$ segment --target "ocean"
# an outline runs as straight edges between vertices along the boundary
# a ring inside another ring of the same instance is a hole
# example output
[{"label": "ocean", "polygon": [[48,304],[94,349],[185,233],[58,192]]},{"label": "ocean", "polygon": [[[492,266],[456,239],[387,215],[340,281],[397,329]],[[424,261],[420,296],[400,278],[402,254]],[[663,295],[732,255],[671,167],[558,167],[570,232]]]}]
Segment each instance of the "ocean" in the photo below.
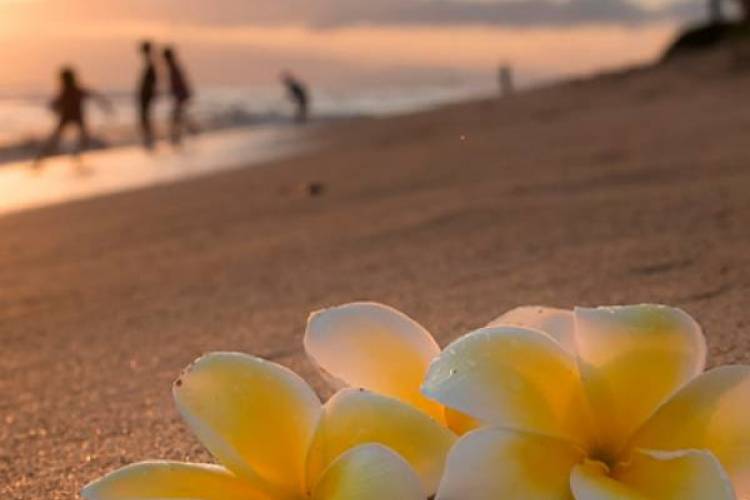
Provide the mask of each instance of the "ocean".
[{"label": "ocean", "polygon": [[[468,84],[437,85],[389,86],[333,91],[312,89],[312,119],[314,123],[364,116],[383,116],[422,110],[492,92],[491,88]],[[219,87],[200,89],[191,106],[191,115],[204,131],[246,127],[284,126],[290,123],[293,110],[281,87],[274,86],[261,87]],[[47,106],[52,96],[32,95],[0,95],[0,164],[32,159],[40,144],[55,125],[55,117]],[[114,105],[114,113],[108,115],[89,102],[87,111],[94,144],[99,148],[129,145],[138,142],[135,127],[136,120],[133,95],[125,92],[108,92],[107,96]],[[168,98],[159,99],[155,112],[156,119],[162,122],[160,127],[163,133],[169,112]]]}]

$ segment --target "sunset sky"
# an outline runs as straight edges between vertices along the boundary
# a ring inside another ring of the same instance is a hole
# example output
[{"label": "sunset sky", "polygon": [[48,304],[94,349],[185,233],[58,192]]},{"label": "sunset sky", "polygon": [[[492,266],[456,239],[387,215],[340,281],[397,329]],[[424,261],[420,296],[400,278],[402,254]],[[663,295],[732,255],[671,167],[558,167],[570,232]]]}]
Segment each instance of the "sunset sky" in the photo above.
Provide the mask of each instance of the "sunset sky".
[{"label": "sunset sky", "polygon": [[676,26],[704,15],[702,0],[519,0],[101,0],[0,0],[0,91],[48,89],[53,72],[61,63],[75,63],[87,80],[107,89],[130,88],[138,61],[133,42],[146,37],[179,44],[196,80],[208,84],[256,84],[274,81],[280,68],[293,68],[320,85],[376,84],[464,80],[491,78],[500,60],[512,63],[523,80],[529,81],[609,67],[655,57],[673,35]]}]

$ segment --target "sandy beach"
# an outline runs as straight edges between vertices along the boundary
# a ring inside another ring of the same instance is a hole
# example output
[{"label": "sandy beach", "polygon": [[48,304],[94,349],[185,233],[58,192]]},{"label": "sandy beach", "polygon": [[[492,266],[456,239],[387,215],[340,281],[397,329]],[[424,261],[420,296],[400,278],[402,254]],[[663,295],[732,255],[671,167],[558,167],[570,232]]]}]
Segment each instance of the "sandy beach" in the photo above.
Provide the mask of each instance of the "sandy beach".
[{"label": "sandy beach", "polygon": [[[365,298],[394,305],[426,325],[443,344],[518,304],[575,305],[656,302],[681,306],[703,323],[709,343],[711,364],[750,361],[750,309],[746,306],[750,282],[750,108],[746,104],[750,73],[732,73],[728,59],[717,57],[686,64],[571,82],[501,100],[477,101],[404,117],[350,123],[321,131],[324,148],[297,158],[164,186],[150,188],[0,217],[0,495],[3,499],[71,499],[85,483],[116,467],[147,458],[210,459],[180,421],[171,401],[170,386],[182,368],[207,350],[240,351],[259,355],[291,367],[327,393],[302,351],[301,339],[309,311]],[[304,186],[312,182],[325,185],[323,196],[309,197]]]}]

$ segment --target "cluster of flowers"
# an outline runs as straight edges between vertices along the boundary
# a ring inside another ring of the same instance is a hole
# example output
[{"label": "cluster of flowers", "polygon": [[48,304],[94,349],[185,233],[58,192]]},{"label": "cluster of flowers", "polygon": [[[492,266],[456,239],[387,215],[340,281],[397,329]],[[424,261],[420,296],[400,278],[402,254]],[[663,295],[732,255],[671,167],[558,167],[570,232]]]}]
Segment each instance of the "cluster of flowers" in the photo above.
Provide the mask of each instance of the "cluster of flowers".
[{"label": "cluster of flowers", "polygon": [[518,308],[452,343],[442,352],[430,334],[416,322],[394,309],[374,303],[357,303],[313,313],[304,340],[306,352],[339,391],[324,404],[302,379],[284,367],[247,355],[215,352],[198,360],[173,384],[175,404],[191,429],[222,466],[165,462],[146,462],[128,466],[88,485],[81,494],[89,500],[182,499],[209,500],[383,499],[422,500],[435,495],[438,500],[540,499],[597,499],[722,500],[750,498],[750,366],[726,366],[703,373],[706,355],[705,337],[695,321],[679,309],[651,305],[564,310],[536,307]]}]

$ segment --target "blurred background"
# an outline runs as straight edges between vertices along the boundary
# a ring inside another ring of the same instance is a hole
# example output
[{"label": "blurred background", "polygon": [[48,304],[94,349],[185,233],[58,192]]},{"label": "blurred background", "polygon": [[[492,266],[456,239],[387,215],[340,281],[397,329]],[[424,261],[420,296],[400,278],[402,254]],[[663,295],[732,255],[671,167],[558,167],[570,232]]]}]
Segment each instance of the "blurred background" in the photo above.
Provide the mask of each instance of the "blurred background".
[{"label": "blurred background", "polygon": [[[84,82],[109,95],[118,111],[110,117],[94,110],[90,120],[109,141],[126,141],[128,128],[135,120],[132,102],[141,62],[135,46],[142,39],[178,46],[197,88],[193,111],[208,128],[280,122],[291,111],[277,82],[280,70],[290,67],[314,89],[314,112],[319,119],[401,113],[495,92],[497,67],[502,64],[512,67],[516,87],[524,88],[656,59],[684,24],[706,19],[708,6],[704,0],[385,0],[377,2],[362,0],[218,0],[210,3],[200,0],[101,0],[0,0],[0,162],[29,156],[38,137],[48,132],[49,111],[45,105],[57,86],[56,71],[63,63],[75,66]],[[734,2],[726,2],[728,16],[735,12]]]}]

